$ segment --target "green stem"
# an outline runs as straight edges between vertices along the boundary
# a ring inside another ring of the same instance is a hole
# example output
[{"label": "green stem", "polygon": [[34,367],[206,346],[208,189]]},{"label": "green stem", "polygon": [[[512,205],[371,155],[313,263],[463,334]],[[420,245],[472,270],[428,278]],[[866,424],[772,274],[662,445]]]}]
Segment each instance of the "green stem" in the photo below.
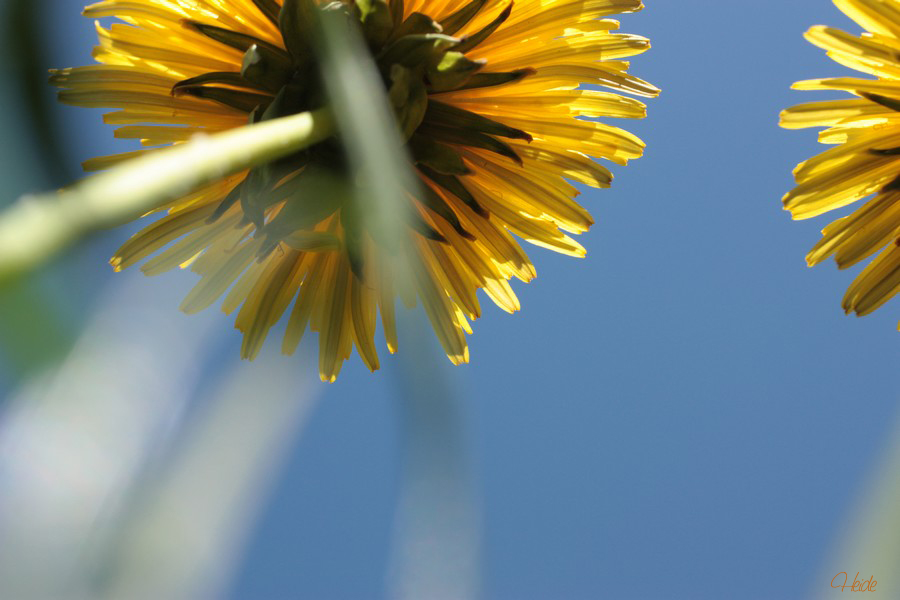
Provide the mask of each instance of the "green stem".
[{"label": "green stem", "polygon": [[[399,367],[401,387],[398,399],[403,420],[401,431],[407,456],[397,517],[397,536],[393,550],[389,595],[396,600],[427,598],[450,598],[461,600],[477,597],[479,543],[478,514],[465,454],[466,446],[460,404],[440,367],[433,340],[423,319],[415,319],[409,310],[397,314],[404,346]],[[416,251],[405,216],[410,191],[419,198],[418,183],[377,70],[357,29],[348,28],[337,13],[322,11],[320,15],[319,57],[329,98],[349,160],[361,180],[365,196],[359,203],[368,231],[380,230],[382,238],[396,241],[398,251],[392,261],[392,275],[397,288],[415,290]]]},{"label": "green stem", "polygon": [[123,163],[103,173],[87,178],[60,192],[22,198],[0,214],[0,282],[38,267],[53,256],[89,233],[118,225],[138,217],[201,186],[235,173],[285,156],[324,140],[334,133],[334,123],[330,110],[324,108],[316,111],[289,116],[204,137],[199,136],[186,143],[163,149]]}]

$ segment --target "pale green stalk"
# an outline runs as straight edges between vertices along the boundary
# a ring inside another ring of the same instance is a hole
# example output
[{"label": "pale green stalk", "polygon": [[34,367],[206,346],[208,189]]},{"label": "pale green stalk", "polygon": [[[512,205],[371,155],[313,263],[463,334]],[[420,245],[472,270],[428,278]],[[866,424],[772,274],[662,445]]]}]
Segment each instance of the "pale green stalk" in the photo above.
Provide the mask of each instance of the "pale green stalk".
[{"label": "pale green stalk", "polygon": [[144,214],[199,187],[240,171],[278,159],[326,139],[333,133],[333,120],[329,110],[319,110],[276,119],[207,136],[198,136],[186,143],[154,152],[128,161],[58,192],[24,197],[0,214],[0,280],[34,269],[65,248],[91,232],[121,224]]}]

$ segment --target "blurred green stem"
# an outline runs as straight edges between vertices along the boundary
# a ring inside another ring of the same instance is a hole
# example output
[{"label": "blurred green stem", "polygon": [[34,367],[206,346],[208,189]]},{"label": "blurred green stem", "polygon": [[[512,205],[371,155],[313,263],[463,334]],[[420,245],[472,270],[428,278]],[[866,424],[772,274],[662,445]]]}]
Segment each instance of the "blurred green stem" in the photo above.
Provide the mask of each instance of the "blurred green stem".
[{"label": "blurred green stem", "polygon": [[465,600],[478,597],[480,582],[480,518],[477,496],[468,464],[464,408],[441,369],[425,328],[407,315],[399,323],[407,348],[415,351],[402,353],[400,363],[402,392],[398,399],[404,461],[403,478],[395,527],[396,535],[390,567],[388,597],[394,600]]},{"label": "blurred green stem", "polygon": [[322,109],[250,125],[209,136],[198,136],[186,143],[157,151],[121,164],[105,172],[86,179],[60,192],[23,198],[0,214],[0,281],[34,269],[82,237],[94,231],[118,225],[140,216],[203,185],[240,171],[280,158],[324,140],[333,133],[333,120],[329,109]]},{"label": "blurred green stem", "polygon": [[[461,406],[441,372],[432,337],[426,334],[427,326],[408,311],[401,311],[397,318],[404,347],[401,353],[399,408],[401,412],[405,465],[389,581],[389,597],[395,600],[463,600],[477,596],[479,553],[478,514],[466,464]],[[397,241],[398,251],[392,266],[397,288],[415,289],[412,269],[414,252],[405,218],[408,194],[417,195],[418,183],[377,70],[358,31],[348,27],[335,13],[321,12],[319,56],[335,118],[350,162],[355,168],[366,194],[361,206],[368,227],[381,230],[386,238]]]}]

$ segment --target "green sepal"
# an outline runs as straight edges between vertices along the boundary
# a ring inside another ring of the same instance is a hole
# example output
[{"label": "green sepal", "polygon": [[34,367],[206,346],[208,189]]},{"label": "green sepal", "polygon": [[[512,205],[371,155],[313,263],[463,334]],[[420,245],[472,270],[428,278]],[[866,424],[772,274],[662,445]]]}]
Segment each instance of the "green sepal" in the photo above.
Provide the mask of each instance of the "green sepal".
[{"label": "green sepal", "polygon": [[324,252],[338,250],[341,246],[340,240],[333,234],[328,232],[314,231],[296,231],[283,238],[281,241],[292,248],[305,252]]},{"label": "green sepal", "polygon": [[399,127],[405,139],[409,139],[422,122],[429,103],[427,90],[419,75],[418,78],[414,71],[395,63],[391,69],[391,84],[388,94],[389,99],[397,117]]},{"label": "green sepal", "polygon": [[422,122],[429,102],[427,90],[422,82],[419,80],[414,82],[410,90],[410,94],[407,103],[400,116],[401,117],[399,122],[404,139],[408,139],[412,137]]},{"label": "green sepal", "polygon": [[356,5],[359,11],[365,37],[370,46],[380,48],[389,38],[394,28],[393,16],[386,0],[356,0]]},{"label": "green sepal", "polygon": [[[276,188],[277,183],[285,180],[290,175],[303,169],[307,160],[307,152],[299,152],[287,157],[261,165],[251,170],[247,177],[232,189],[206,221],[212,223],[219,219],[230,207],[240,200],[245,214],[244,222],[253,222],[261,227],[265,208],[284,200],[292,193],[292,188],[286,184]],[[250,113],[249,119],[250,125],[264,120],[264,111],[258,108]]]},{"label": "green sepal", "polygon": [[422,181],[420,202],[431,211],[443,219],[462,237],[469,240],[475,240],[475,236],[464,228],[459,220],[458,216],[442,197],[434,190],[428,182]]},{"label": "green sepal", "polygon": [[277,27],[278,23],[280,8],[281,8],[275,0],[253,0],[254,4],[265,17],[273,24]]},{"label": "green sepal", "polygon": [[279,183],[288,182],[297,177],[310,161],[310,152],[299,152],[276,161],[269,162],[257,167],[261,174],[266,186],[268,196],[267,206],[287,199],[290,194],[290,188],[282,189],[284,185],[278,186]]},{"label": "green sepal", "polygon": [[418,165],[420,172],[437,185],[456,197],[465,204],[476,214],[487,219],[490,214],[477,200],[465,186],[459,177],[439,173],[424,165]]},{"label": "green sepal", "polygon": [[389,0],[392,17],[393,22],[395,27],[398,27],[403,21],[405,11],[404,0]]},{"label": "green sepal", "polygon": [[456,89],[460,90],[499,86],[517,82],[537,72],[532,68],[524,68],[508,72],[503,72],[495,73],[491,72],[485,73],[477,73],[473,75],[462,85]]},{"label": "green sepal", "polygon": [[306,111],[311,108],[307,100],[304,95],[305,90],[301,85],[294,83],[289,83],[281,88],[261,115],[260,120],[264,121],[288,115]]},{"label": "green sepal", "polygon": [[391,65],[396,63],[409,68],[429,63],[434,57],[458,44],[460,40],[446,35],[434,33],[414,34],[403,36],[387,46],[375,60],[379,65]]},{"label": "green sepal", "polygon": [[259,231],[264,225],[266,204],[263,192],[264,188],[264,184],[262,174],[259,169],[252,169],[248,174],[241,185],[240,198],[241,207],[244,214],[243,221],[253,223]]},{"label": "green sepal", "polygon": [[443,243],[448,243],[448,241],[444,235],[439,232],[426,222],[419,213],[414,210],[411,210],[408,218],[410,227],[424,237],[436,241]]},{"label": "green sepal", "polygon": [[392,43],[399,39],[408,35],[433,33],[437,34],[442,33],[442,29],[440,25],[429,16],[419,12],[414,12],[398,25],[397,25],[386,43]]},{"label": "green sepal", "polygon": [[284,55],[284,50],[270,43],[253,36],[233,31],[229,29],[206,24],[185,18],[181,23],[187,28],[196,31],[220,43],[238,50],[245,52],[254,44],[265,47],[274,53],[279,53]]},{"label": "green sepal", "polygon": [[893,156],[900,155],[900,147],[893,147],[895,148],[879,149],[869,149],[869,153],[879,156]]},{"label": "green sepal", "polygon": [[224,215],[226,211],[237,202],[241,197],[241,189],[244,185],[244,181],[241,181],[231,190],[219,204],[211,215],[207,218],[206,223],[211,224],[215,222]]},{"label": "green sepal", "polygon": [[430,66],[427,72],[430,89],[435,92],[448,91],[459,88],[473,75],[479,70],[484,67],[487,61],[483,59],[477,60],[468,59],[463,53],[455,51],[449,51],[442,54],[441,58]]},{"label": "green sepal", "polygon": [[900,190],[900,176],[898,176],[892,180],[887,184],[881,188],[880,193],[891,192]]},{"label": "green sepal", "polygon": [[454,144],[485,149],[509,158],[521,166],[523,161],[511,146],[489,135],[477,131],[434,125],[424,121],[416,133],[431,139]]},{"label": "green sepal", "polygon": [[412,70],[397,64],[391,66],[390,76],[391,84],[388,90],[388,98],[390,103],[395,110],[400,110],[404,108],[410,95],[410,91],[412,84]]},{"label": "green sepal", "polygon": [[900,112],[900,99],[885,96],[877,94],[861,92],[860,95],[869,100],[892,110]]},{"label": "green sepal", "polygon": [[282,88],[285,81],[291,77],[292,65],[290,59],[283,53],[273,53],[264,47],[254,44],[244,54],[241,71],[241,75],[248,81],[262,88],[275,93]]},{"label": "green sepal", "polygon": [[496,121],[473,112],[434,100],[430,100],[425,115],[425,121],[438,126],[450,128],[455,128],[479,131],[486,134],[531,142],[534,138],[523,130],[505,125]]},{"label": "green sepal", "polygon": [[475,17],[486,4],[488,0],[472,0],[454,13],[439,22],[446,34],[452,35],[459,31]]},{"label": "green sepal", "polygon": [[172,95],[179,95],[185,93],[188,88],[193,88],[202,87],[208,84],[221,84],[247,88],[255,90],[264,90],[264,88],[249,81],[244,78],[241,73],[233,72],[210,72],[180,81],[172,87]]},{"label": "green sepal", "polygon": [[451,175],[467,175],[472,173],[459,154],[451,147],[437,142],[428,135],[422,135],[418,132],[409,139],[409,147],[414,160],[417,164],[424,165],[440,173]]},{"label": "green sepal", "polygon": [[307,162],[303,160],[296,160],[291,163],[284,161],[268,163],[257,168],[266,183],[266,196],[265,206],[267,207],[286,200],[294,194],[299,183],[299,178]]},{"label": "green sepal", "polygon": [[284,0],[279,15],[279,27],[286,47],[295,65],[303,64],[312,58],[311,40],[315,34],[316,16],[314,12],[317,8],[312,0]]},{"label": "green sepal", "polygon": [[475,48],[483,42],[502,24],[507,20],[511,13],[513,3],[511,3],[490,23],[476,33],[464,37],[462,42],[456,49],[461,52],[467,52]]},{"label": "green sepal", "polygon": [[213,223],[223,216],[240,199],[244,213],[244,224],[251,221],[260,227],[263,223],[265,209],[278,202],[285,200],[291,193],[291,189],[287,184],[275,189],[271,189],[271,182],[282,179],[271,176],[273,169],[269,166],[275,163],[271,163],[250,171],[249,175],[231,190],[216,208],[211,216],[207,218],[206,223],[209,224]]},{"label": "green sepal", "polygon": [[249,113],[248,118],[248,124],[255,124],[261,122],[266,109],[260,106],[259,106]]},{"label": "green sepal", "polygon": [[362,282],[364,281],[364,268],[365,264],[363,252],[363,230],[359,210],[353,204],[352,200],[342,207],[340,217],[344,235],[343,245],[352,271],[357,278]]},{"label": "green sepal", "polygon": [[260,250],[260,255],[266,255],[284,238],[297,231],[309,230],[341,208],[347,202],[349,195],[345,178],[324,167],[309,165],[298,175],[275,190],[270,198],[286,196],[284,205],[273,219],[259,229],[258,234],[264,236],[265,240]]}]

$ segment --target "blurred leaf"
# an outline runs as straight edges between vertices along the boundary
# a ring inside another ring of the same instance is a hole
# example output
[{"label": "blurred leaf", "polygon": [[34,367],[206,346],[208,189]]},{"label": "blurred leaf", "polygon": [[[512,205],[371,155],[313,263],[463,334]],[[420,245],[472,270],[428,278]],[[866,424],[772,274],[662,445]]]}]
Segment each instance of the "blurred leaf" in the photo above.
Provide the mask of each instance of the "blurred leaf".
[{"label": "blurred leaf", "polygon": [[296,357],[270,355],[254,363],[244,361],[219,371],[225,375],[215,384],[204,410],[185,431],[183,442],[156,476],[148,477],[142,486],[143,495],[135,501],[135,509],[122,524],[118,542],[106,548],[108,569],[111,575],[106,598],[137,600],[203,600],[223,597],[251,527],[271,489],[272,479],[317,397],[311,380],[302,378],[295,366]]},{"label": "blurred leaf", "polygon": [[73,350],[57,369],[26,382],[0,412],[0,593],[2,599],[39,600],[196,600],[221,597],[233,574],[247,534],[270,489],[271,478],[316,398],[309,379],[296,368],[296,357],[279,356],[276,349],[255,364],[233,358],[214,366],[212,382],[205,376],[220,344],[217,315],[174,317],[166,307],[175,305],[176,287],[145,286],[139,272],[122,276],[103,298]]},{"label": "blurred leaf", "polygon": [[71,352],[58,368],[26,381],[11,397],[0,413],[0,552],[0,598],[97,600],[97,547],[115,539],[118,516],[128,510],[134,487],[176,432],[202,372],[200,359],[215,321],[199,317],[176,319],[162,307],[175,304],[174,291],[162,286],[145,286],[139,273],[119,277],[118,284],[105,294]]}]

